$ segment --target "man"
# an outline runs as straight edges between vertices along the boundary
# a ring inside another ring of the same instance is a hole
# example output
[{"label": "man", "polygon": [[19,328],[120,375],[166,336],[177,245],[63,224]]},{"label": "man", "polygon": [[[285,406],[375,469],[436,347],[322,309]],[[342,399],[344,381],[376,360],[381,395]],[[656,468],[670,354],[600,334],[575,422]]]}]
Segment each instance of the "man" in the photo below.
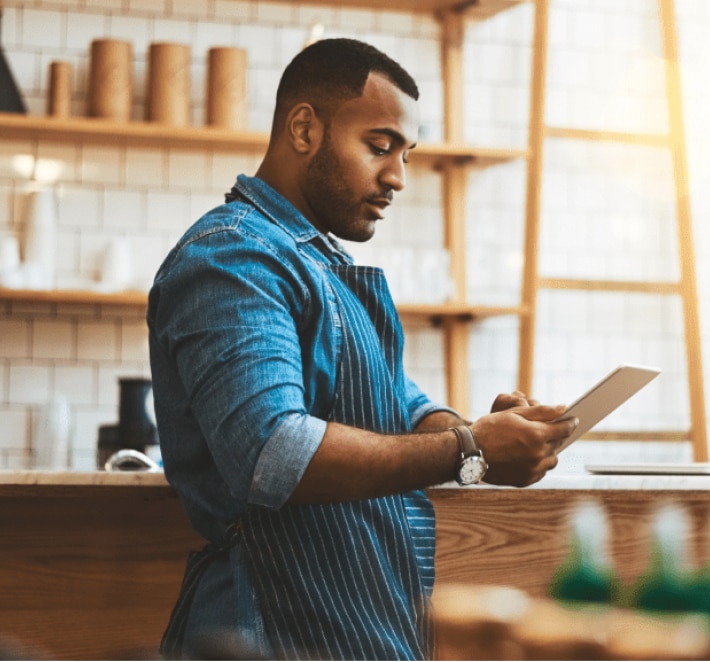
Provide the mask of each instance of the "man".
[{"label": "man", "polygon": [[281,658],[420,659],[430,655],[427,608],[434,581],[434,514],[423,488],[454,479],[473,483],[485,473],[487,482],[524,486],[538,480],[557,463],[555,449],[574,427],[574,422],[552,422],[563,410],[527,401],[521,393],[499,396],[491,413],[468,425],[452,410],[433,404],[402,371],[402,329],[380,269],[356,266],[334,237],[362,242],[371,238],[394,195],[405,186],[405,164],[418,136],[417,84],[398,64],[372,47],[351,39],[319,41],[298,54],[285,70],[278,88],[270,145],[255,178],[239,176],[225,204],[208,213],[183,236],[159,270],[150,296],[148,317],[155,403],[166,476],[180,495],[194,528],[211,543],[189,560],[182,592],[163,642],[166,656],[190,655],[203,637],[228,632],[264,656]]}]

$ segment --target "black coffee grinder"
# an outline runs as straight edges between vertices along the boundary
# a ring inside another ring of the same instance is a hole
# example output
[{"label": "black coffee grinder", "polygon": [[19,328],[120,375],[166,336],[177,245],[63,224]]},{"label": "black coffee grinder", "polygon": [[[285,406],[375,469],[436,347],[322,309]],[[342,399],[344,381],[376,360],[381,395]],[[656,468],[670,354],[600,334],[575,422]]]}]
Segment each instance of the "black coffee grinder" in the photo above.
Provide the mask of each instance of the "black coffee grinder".
[{"label": "black coffee grinder", "polygon": [[117,424],[100,426],[98,443],[97,462],[99,468],[103,468],[107,459],[120,450],[128,449],[138,451],[155,460],[159,460],[159,440],[154,418],[151,380],[144,378],[120,378],[119,419]]}]

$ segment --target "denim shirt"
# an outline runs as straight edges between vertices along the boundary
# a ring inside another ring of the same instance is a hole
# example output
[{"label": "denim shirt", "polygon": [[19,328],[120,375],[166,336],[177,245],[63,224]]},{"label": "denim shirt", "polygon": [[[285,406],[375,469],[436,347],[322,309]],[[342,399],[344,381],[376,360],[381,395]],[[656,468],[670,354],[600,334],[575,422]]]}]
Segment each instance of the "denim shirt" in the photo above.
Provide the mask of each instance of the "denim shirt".
[{"label": "denim shirt", "polygon": [[[149,297],[148,322],[155,405],[166,477],[179,494],[193,527],[210,542],[219,543],[226,529],[251,507],[260,506],[276,510],[285,505],[321,442],[336,392],[337,367],[340,361],[341,320],[326,281],[325,266],[353,264],[351,258],[336,241],[318,231],[289,202],[261,180],[240,175],[234,188],[242,198],[213,209],[196,222],[181,238],[160,267]],[[411,380],[406,379],[404,401],[413,428],[427,415],[446,408],[432,403]]]},{"label": "denim shirt", "polygon": [[[319,232],[285,199],[259,179],[241,175],[236,187],[252,204],[237,201],[217,207],[198,220],[179,241],[159,269],[149,299],[148,318],[154,396],[166,476],[182,498],[194,528],[212,542],[252,504],[278,509],[288,500],[324,436],[327,417],[335,392],[339,321],[329,299],[321,264],[350,264],[353,260],[335,241]],[[433,404],[410,379],[407,383],[408,408],[413,426],[430,413],[446,408]]]}]

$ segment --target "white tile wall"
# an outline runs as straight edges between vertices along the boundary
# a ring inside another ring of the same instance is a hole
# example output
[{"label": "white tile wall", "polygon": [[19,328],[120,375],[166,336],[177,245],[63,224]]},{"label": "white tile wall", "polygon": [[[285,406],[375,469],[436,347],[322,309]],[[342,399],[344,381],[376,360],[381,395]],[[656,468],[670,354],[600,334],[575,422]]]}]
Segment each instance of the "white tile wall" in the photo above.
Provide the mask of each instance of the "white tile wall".
[{"label": "white tile wall", "polygon": [[[235,44],[249,53],[249,128],[268,131],[279,72],[307,39],[315,22],[324,24],[326,36],[364,37],[402,61],[420,82],[425,139],[441,138],[443,117],[437,24],[432,18],[386,11],[367,12],[339,7],[289,6],[253,0],[92,0],[3,0],[2,44],[32,114],[45,113],[48,63],[61,58],[74,64],[73,114],[85,112],[88,44],[96,37],[130,39],[135,58],[133,119],[143,117],[147,50],[151,41],[176,40],[192,46],[192,123],[203,123],[206,50],[213,45]],[[237,172],[253,173],[259,160],[237,154],[4,140],[0,140],[0,236],[22,236],[22,216],[30,178],[55,183],[59,201],[58,278],[66,286],[96,278],[109,240],[128,237],[139,284],[145,287],[171,244],[196,217],[221,200]],[[669,159],[654,149],[548,140],[545,147],[540,262],[545,275],[645,279],[675,278],[678,272]],[[29,466],[35,411],[54,394],[68,395],[74,416],[73,461],[76,468],[92,468],[98,426],[117,420],[118,377],[150,375],[142,311],[112,307],[0,303],[0,468]],[[681,428],[689,424],[681,309],[676,302],[651,295],[548,293],[541,294],[536,352],[535,396],[547,401],[569,401],[619,361],[658,363],[664,375],[608,422],[622,428]],[[663,132],[666,120],[659,28],[652,0],[552,0],[546,117],[549,124],[614,130]],[[526,143],[533,10],[526,4],[484,22],[466,26],[466,140],[487,146],[524,147]],[[525,181],[525,165],[514,163],[469,174],[467,246],[470,262],[467,294],[473,302],[514,304],[519,296]],[[675,0],[679,17],[706,374],[710,386],[710,228],[703,220],[710,207],[707,177],[710,166],[710,94],[705,83],[709,54],[710,3],[703,0]],[[443,245],[439,175],[413,166],[409,186],[372,243],[352,247],[358,258],[382,264],[395,281],[395,247],[414,251]],[[471,415],[484,414],[497,393],[515,388],[518,327],[513,317],[476,323],[471,338]],[[439,329],[409,324],[405,359],[410,373],[435,398],[444,399],[443,338]],[[687,445],[582,443],[565,452],[564,470],[579,471],[587,459],[689,458]]]}]

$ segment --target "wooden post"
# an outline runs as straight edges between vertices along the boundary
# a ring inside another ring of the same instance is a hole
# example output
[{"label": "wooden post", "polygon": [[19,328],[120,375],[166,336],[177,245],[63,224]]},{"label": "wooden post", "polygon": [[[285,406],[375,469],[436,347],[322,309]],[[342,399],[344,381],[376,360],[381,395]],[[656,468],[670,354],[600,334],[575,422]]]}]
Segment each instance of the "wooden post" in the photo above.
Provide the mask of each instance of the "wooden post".
[{"label": "wooden post", "polygon": [[681,287],[683,306],[688,380],[691,424],[690,433],[695,461],[708,462],[707,435],[698,306],[688,174],[677,37],[677,28],[673,0],[659,0],[659,10],[662,29],[666,76],[666,94],[669,116],[669,139],[672,156],[676,203],[677,231],[681,272]]},{"label": "wooden post", "polygon": [[535,6],[529,123],[527,183],[524,241],[524,265],[522,277],[520,327],[518,389],[525,393],[530,393],[532,388],[536,315],[538,264],[538,247],[544,129],[544,114],[549,0],[537,0]]},{"label": "wooden post", "polygon": [[[462,144],[464,140],[463,55],[463,21],[460,15],[452,11],[446,11],[439,16],[441,31],[441,53],[444,107],[444,131],[446,142]],[[450,254],[451,279],[454,284],[453,301],[459,303],[466,302],[466,233],[465,229],[466,171],[462,166],[449,163],[441,173],[443,205],[445,246]],[[449,317],[443,325],[448,404],[465,417],[470,407],[468,370],[469,358],[469,340],[470,322]]]}]

